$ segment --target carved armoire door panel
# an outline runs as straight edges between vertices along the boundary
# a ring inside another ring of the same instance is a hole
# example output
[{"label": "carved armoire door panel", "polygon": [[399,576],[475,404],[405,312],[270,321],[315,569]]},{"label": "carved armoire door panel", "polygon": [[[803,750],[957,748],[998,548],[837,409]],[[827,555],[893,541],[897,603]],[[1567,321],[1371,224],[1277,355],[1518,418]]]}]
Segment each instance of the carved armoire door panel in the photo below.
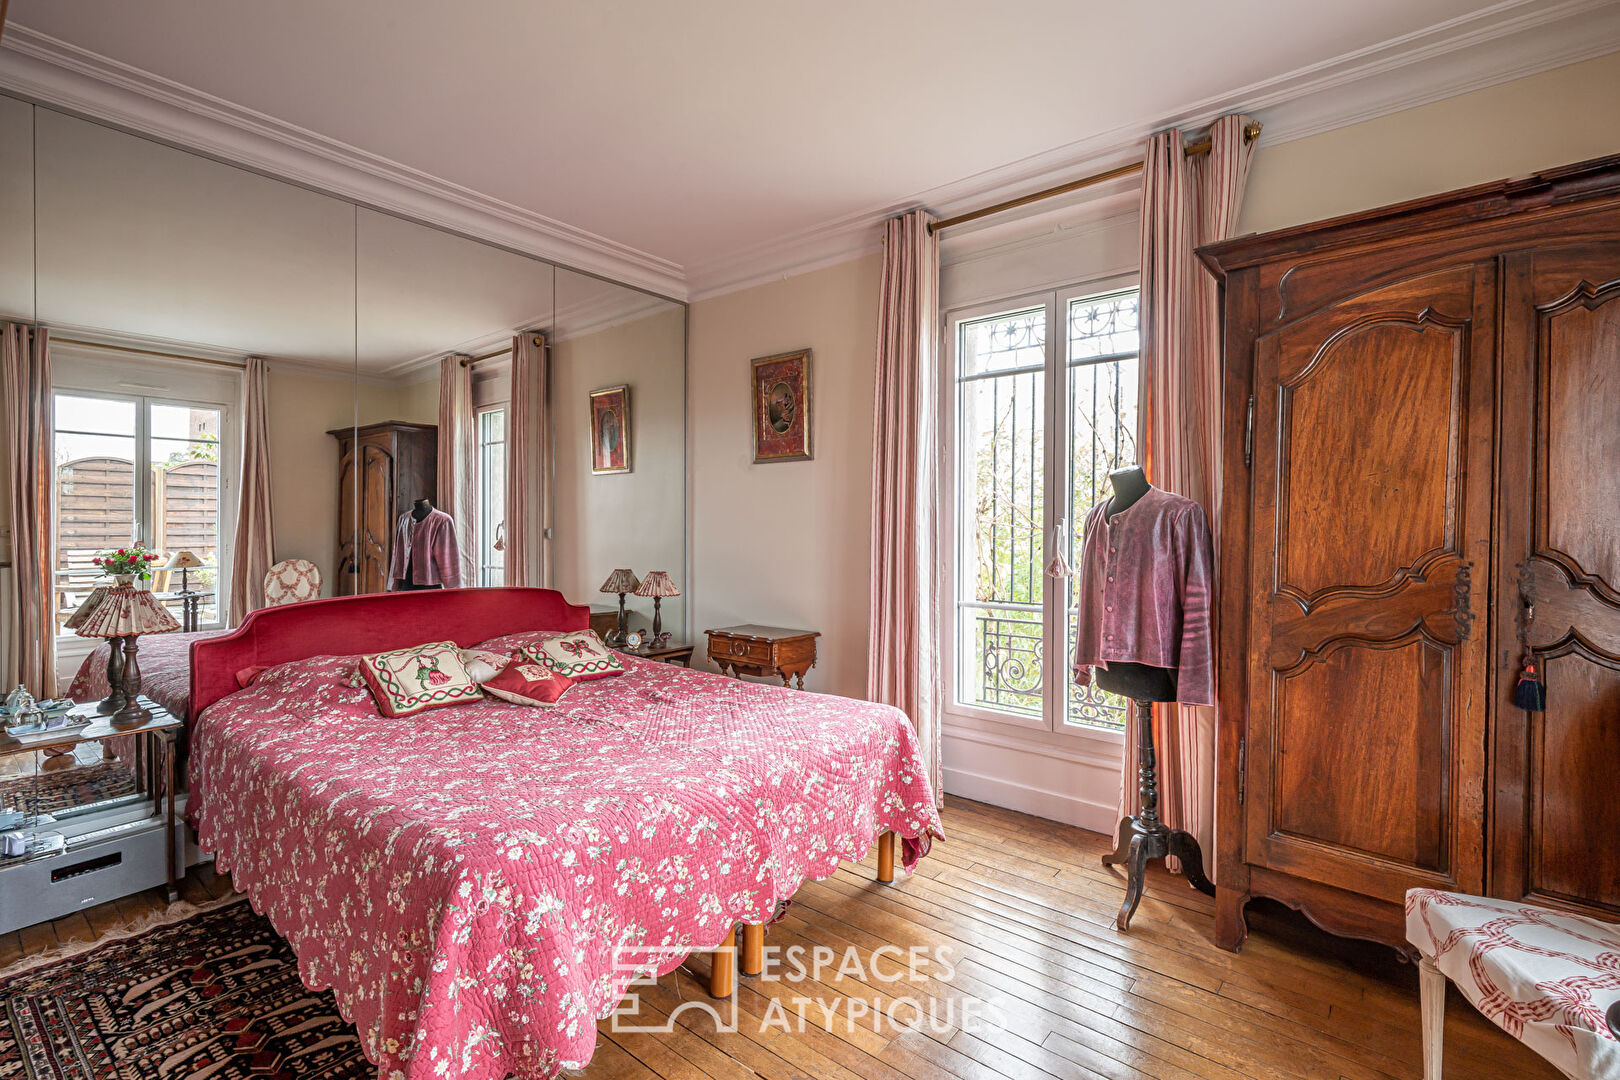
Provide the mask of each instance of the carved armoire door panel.
[{"label": "carved armoire door panel", "polygon": [[[1504,261],[1501,552],[1495,588],[1498,673],[1494,689],[1496,796],[1493,812],[1493,894],[1561,905],[1609,919],[1620,917],[1620,804],[1615,780],[1620,748],[1620,241],[1609,239],[1570,247],[1509,255]],[[1545,713],[1529,714],[1512,705],[1525,600],[1534,604],[1528,635],[1548,687]]]},{"label": "carved armoire door panel", "polygon": [[394,502],[395,457],[391,438],[368,438],[362,441],[363,496],[361,506],[360,590],[368,593],[386,591],[395,521]]},{"label": "carved armoire door panel", "polygon": [[1482,886],[1484,693],[1488,660],[1483,626],[1473,627],[1472,581],[1489,573],[1495,265],[1463,265],[1373,289],[1263,334],[1255,343],[1254,431],[1276,433],[1253,446],[1249,702],[1245,822],[1248,862],[1396,902],[1415,884],[1477,890]]}]

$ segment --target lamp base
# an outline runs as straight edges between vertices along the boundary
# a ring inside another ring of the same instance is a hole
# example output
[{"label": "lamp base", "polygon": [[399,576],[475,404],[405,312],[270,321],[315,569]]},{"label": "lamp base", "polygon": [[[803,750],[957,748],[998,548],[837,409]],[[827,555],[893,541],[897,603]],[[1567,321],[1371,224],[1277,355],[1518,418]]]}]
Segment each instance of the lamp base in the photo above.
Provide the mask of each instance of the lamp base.
[{"label": "lamp base", "polygon": [[135,699],[130,699],[116,712],[111,715],[110,720],[115,727],[140,726],[150,721],[152,717],[151,711],[144,707]]},{"label": "lamp base", "polygon": [[147,723],[151,718],[151,712],[140,704],[139,699],[142,682],[137,659],[138,645],[138,635],[131,634],[120,639],[123,646],[123,664],[122,691],[125,703],[111,716],[115,725],[135,725]]},{"label": "lamp base", "polygon": [[110,649],[107,668],[108,695],[96,705],[96,712],[100,715],[113,715],[125,706],[126,700],[123,690],[124,668],[123,639],[116,637],[107,639]]}]

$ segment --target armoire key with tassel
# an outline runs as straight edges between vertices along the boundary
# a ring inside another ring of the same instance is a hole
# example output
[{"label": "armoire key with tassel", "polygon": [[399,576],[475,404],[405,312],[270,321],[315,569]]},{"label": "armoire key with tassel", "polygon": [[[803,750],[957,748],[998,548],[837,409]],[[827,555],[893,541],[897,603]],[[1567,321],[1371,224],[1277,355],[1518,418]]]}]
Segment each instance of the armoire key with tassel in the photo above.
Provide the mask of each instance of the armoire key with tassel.
[{"label": "armoire key with tassel", "polygon": [[[1217,939],[1228,949],[1243,943],[1249,899],[1271,896],[1331,932],[1405,947],[1402,905],[1407,888],[1431,887],[1533,902],[1613,920],[1620,917],[1620,436],[1620,155],[1318,223],[1209,245],[1199,255],[1222,284],[1224,388],[1223,498],[1219,513],[1219,700],[1217,782]],[[1533,701],[1544,686],[1544,712],[1515,705]],[[1528,661],[1539,685],[1519,685]]]}]

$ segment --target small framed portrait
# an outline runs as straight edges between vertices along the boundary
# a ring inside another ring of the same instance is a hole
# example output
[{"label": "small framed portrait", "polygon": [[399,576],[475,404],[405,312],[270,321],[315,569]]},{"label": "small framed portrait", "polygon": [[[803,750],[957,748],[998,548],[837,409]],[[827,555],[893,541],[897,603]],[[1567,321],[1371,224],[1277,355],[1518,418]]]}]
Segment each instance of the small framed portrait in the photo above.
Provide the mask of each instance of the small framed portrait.
[{"label": "small framed portrait", "polygon": [[752,361],[752,399],[755,463],[813,459],[811,396],[811,351],[805,349]]},{"label": "small framed portrait", "polygon": [[628,385],[622,385],[593,391],[590,395],[590,426],[592,446],[592,471],[596,474],[631,472],[632,468],[630,411]]}]

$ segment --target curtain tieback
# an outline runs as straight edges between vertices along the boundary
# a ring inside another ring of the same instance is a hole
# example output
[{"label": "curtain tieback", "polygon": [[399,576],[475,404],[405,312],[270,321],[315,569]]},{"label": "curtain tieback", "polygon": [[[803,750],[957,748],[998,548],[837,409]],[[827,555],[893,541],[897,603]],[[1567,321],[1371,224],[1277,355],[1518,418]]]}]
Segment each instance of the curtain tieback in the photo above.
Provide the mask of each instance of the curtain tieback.
[{"label": "curtain tieback", "polygon": [[1072,572],[1064,554],[1066,548],[1067,520],[1065,519],[1052,526],[1051,550],[1055,553],[1044,570],[1046,576],[1055,579],[1066,579],[1072,576]]}]

